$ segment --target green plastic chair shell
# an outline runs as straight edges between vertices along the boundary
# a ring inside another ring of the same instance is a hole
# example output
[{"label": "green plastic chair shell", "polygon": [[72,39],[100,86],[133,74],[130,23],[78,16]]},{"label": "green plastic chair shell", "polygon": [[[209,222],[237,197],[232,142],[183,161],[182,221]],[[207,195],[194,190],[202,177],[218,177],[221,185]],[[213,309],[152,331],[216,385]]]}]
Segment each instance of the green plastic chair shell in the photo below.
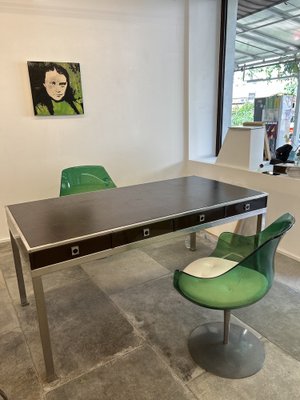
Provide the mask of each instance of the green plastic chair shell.
[{"label": "green plastic chair shell", "polygon": [[174,276],[174,286],[182,296],[204,307],[215,309],[233,309],[243,307],[254,303],[261,299],[268,291],[272,285],[274,277],[274,258],[277,247],[282,237],[293,225],[295,221],[291,214],[287,213],[280,217],[269,226],[261,232],[251,236],[244,236],[227,232],[222,233],[219,238],[216,247],[211,256],[236,261],[237,263],[231,270],[217,277],[211,278],[199,278],[188,274],[183,271],[176,270]]},{"label": "green plastic chair shell", "polygon": [[60,196],[70,195],[75,194],[88,192],[100,190],[105,189],[113,188],[117,187],[103,166],[93,165],[84,165],[82,166],[76,166],[64,169],[61,174]]},{"label": "green plastic chair shell", "polygon": [[282,237],[293,225],[295,221],[291,214],[286,213],[261,232],[251,236],[244,236],[227,232],[220,235],[215,249],[210,257],[197,260],[186,267],[184,271],[176,270],[174,274],[174,286],[181,295],[195,304],[212,309],[223,310],[224,314],[223,322],[210,322],[196,327],[192,332],[188,340],[189,351],[194,361],[204,369],[218,376],[234,379],[248,377],[258,372],[263,366],[265,355],[263,342],[247,327],[237,324],[230,324],[231,310],[250,305],[258,301],[264,297],[271,287],[274,279],[274,258],[277,247]]}]

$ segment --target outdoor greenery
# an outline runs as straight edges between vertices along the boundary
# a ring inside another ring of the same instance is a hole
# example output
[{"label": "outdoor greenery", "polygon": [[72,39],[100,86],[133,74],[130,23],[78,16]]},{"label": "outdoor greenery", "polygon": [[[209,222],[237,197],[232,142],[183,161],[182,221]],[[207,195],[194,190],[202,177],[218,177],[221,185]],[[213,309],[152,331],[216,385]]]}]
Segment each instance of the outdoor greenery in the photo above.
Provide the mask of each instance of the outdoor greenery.
[{"label": "outdoor greenery", "polygon": [[261,76],[264,80],[272,80],[276,79],[280,81],[285,81],[287,82],[284,88],[284,94],[289,95],[296,95],[297,93],[298,78],[299,72],[299,63],[296,61],[290,61],[290,62],[279,64],[267,66],[259,68],[255,68],[247,70],[247,75],[252,79],[257,75]]},{"label": "outdoor greenery", "polygon": [[[297,93],[298,77],[300,71],[300,67],[297,61],[287,62],[287,63],[268,66],[257,68],[249,69],[244,72],[244,79],[260,79],[264,81],[271,81],[276,80],[286,82],[283,94],[296,96]],[[243,122],[248,122],[253,121],[254,117],[254,102],[247,102],[241,105],[234,105],[232,108],[232,118],[231,122],[232,126],[239,126],[243,124]]]},{"label": "outdoor greenery", "polygon": [[250,102],[247,102],[242,105],[237,105],[233,106],[232,111],[232,126],[239,126],[243,125],[243,122],[249,122],[254,120],[254,103]]}]

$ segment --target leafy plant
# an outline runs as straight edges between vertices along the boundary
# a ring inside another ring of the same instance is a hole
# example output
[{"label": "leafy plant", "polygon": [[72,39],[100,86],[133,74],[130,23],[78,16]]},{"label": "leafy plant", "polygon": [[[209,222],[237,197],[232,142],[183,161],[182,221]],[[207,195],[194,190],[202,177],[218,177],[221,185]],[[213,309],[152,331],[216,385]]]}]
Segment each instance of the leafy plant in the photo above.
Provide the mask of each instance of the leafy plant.
[{"label": "leafy plant", "polygon": [[275,79],[279,81],[285,81],[287,82],[284,88],[284,94],[291,95],[296,95],[298,82],[298,77],[300,69],[298,61],[291,61],[285,63],[250,69],[245,71],[249,79],[253,79],[257,77],[265,81],[270,81]]},{"label": "leafy plant", "polygon": [[249,122],[254,120],[254,104],[250,102],[247,102],[242,105],[237,105],[233,106],[232,111],[231,122],[232,126],[238,126],[243,125],[243,122]]}]

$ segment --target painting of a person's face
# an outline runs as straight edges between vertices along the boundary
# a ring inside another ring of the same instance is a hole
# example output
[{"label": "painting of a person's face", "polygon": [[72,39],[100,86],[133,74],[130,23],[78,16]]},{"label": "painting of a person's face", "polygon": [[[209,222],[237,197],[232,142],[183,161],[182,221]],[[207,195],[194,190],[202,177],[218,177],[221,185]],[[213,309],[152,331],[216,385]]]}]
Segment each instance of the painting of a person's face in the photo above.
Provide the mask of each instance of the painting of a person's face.
[{"label": "painting of a person's face", "polygon": [[65,95],[66,90],[68,84],[66,76],[57,72],[55,68],[54,70],[47,71],[45,75],[45,80],[44,84],[43,84],[48,94],[53,100],[58,101],[62,100]]},{"label": "painting of a person's face", "polygon": [[71,62],[27,61],[32,97],[33,103],[34,115],[39,116],[71,116],[84,114],[80,71],[80,67],[79,63]]}]

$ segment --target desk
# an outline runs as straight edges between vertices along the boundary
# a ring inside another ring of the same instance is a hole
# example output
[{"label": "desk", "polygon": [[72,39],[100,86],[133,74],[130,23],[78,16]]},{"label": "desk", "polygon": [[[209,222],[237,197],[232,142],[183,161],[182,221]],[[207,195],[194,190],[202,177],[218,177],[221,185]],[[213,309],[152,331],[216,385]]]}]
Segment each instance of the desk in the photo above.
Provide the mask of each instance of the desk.
[{"label": "desk", "polygon": [[55,374],[46,306],[42,281],[42,276],[59,270],[65,267],[71,267],[90,260],[103,257],[162,237],[175,236],[179,234],[192,234],[201,229],[252,216],[258,216],[257,227],[258,231],[262,228],[267,205],[267,194],[199,177],[192,176],[119,188],[6,206],[6,210],[22,306],[28,304],[27,300],[20,254],[20,250],[27,260],[30,268],[37,310],[37,315],[45,364],[47,381],[55,380]]}]

